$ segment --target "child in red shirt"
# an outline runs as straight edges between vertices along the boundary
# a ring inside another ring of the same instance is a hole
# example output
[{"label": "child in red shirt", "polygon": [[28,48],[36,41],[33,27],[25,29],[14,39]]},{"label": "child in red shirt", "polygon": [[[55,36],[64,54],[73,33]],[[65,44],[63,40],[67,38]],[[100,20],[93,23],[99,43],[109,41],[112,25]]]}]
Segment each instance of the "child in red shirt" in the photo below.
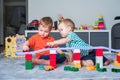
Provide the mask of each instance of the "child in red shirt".
[{"label": "child in red shirt", "polygon": [[[34,35],[25,42],[23,46],[23,50],[29,50],[29,48],[34,48],[32,49],[37,50],[42,49],[46,47],[46,43],[49,42],[53,42],[54,40],[54,38],[53,37],[49,35],[52,28],[53,22],[51,18],[49,17],[44,17],[39,21],[38,32],[38,33]],[[50,60],[49,53],[50,55],[49,49],[48,51],[40,52],[41,53],[36,53],[36,59],[31,61],[34,63],[32,64],[40,64],[49,65],[50,63],[49,58]],[[61,53],[59,54],[57,54],[57,63],[61,63],[65,61],[66,61],[66,57],[60,57],[60,54],[64,53],[63,52],[59,50],[57,52]],[[57,47],[57,45],[52,46],[55,47]]]}]

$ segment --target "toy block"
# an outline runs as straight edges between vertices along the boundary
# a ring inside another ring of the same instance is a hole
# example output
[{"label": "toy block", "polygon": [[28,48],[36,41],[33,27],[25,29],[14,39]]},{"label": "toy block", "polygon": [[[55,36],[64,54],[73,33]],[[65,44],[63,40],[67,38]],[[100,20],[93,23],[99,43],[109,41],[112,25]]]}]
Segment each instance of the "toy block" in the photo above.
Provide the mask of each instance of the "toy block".
[{"label": "toy block", "polygon": [[73,60],[80,60],[80,49],[75,49],[73,53]]},{"label": "toy block", "polygon": [[31,61],[32,59],[32,54],[25,54],[25,60],[27,60]]},{"label": "toy block", "polygon": [[56,54],[50,54],[50,60],[52,60],[52,61],[56,60]]},{"label": "toy block", "polygon": [[44,65],[40,64],[39,67],[40,70],[44,70]]},{"label": "toy block", "polygon": [[112,68],[113,69],[110,71],[115,72],[117,73],[120,72],[120,69]]},{"label": "toy block", "polygon": [[115,60],[114,62],[114,66],[119,67],[120,65],[120,63],[119,62]]},{"label": "toy block", "polygon": [[79,71],[79,69],[75,67],[73,67],[72,66],[71,71],[75,72]]},{"label": "toy block", "polygon": [[75,72],[79,71],[79,69],[75,67],[67,66],[65,66],[64,69],[66,71],[71,71]]},{"label": "toy block", "polygon": [[25,61],[25,69],[27,70],[31,70],[32,68],[32,61]]},{"label": "toy block", "polygon": [[103,49],[96,49],[96,56],[103,56]]},{"label": "toy block", "polygon": [[76,60],[80,60],[80,53],[74,53],[73,55],[73,59]]},{"label": "toy block", "polygon": [[66,71],[70,71],[71,67],[72,66],[65,66],[64,69]]},{"label": "toy block", "polygon": [[96,69],[99,69],[100,68],[100,64],[98,63],[96,63]]},{"label": "toy block", "polygon": [[103,49],[96,49],[96,63],[99,63],[101,69],[103,66]]},{"label": "toy block", "polygon": [[56,61],[54,60],[55,61],[50,60],[50,66],[53,66],[54,68],[58,67],[56,65]]},{"label": "toy block", "polygon": [[54,66],[52,67],[56,68],[56,50],[50,50],[50,66]]},{"label": "toy block", "polygon": [[77,62],[74,61],[72,66],[76,68],[80,69],[81,67],[80,61],[75,61]]},{"label": "toy block", "polygon": [[59,57],[65,57],[65,53],[63,53],[59,55],[61,56]]},{"label": "toy block", "polygon": [[106,72],[108,70],[105,68],[100,68],[98,69],[97,70],[97,71],[102,72]]},{"label": "toy block", "polygon": [[120,62],[120,52],[118,53],[117,54],[117,60],[119,64]]},{"label": "toy block", "polygon": [[108,70],[105,68],[100,68],[100,64],[98,62],[96,65],[96,70],[100,72],[106,72]]},{"label": "toy block", "polygon": [[96,66],[87,66],[86,69],[87,70],[89,71],[96,70]]}]

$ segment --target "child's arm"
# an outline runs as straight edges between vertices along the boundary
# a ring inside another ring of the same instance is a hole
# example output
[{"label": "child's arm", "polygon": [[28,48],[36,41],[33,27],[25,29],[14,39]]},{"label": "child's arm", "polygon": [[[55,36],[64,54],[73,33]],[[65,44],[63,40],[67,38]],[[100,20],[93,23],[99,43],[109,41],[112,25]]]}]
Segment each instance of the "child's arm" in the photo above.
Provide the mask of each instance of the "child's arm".
[{"label": "child's arm", "polygon": [[68,63],[71,64],[72,64],[73,60],[73,54],[74,53],[70,52],[68,54]]},{"label": "child's arm", "polygon": [[59,54],[63,54],[63,51],[61,50],[56,50]]},{"label": "child's arm", "polygon": [[22,49],[23,47],[23,51],[25,51],[29,50],[29,42],[27,40],[23,45]]},{"label": "child's arm", "polygon": [[71,41],[69,38],[61,38],[63,39],[56,40],[53,42],[49,42],[48,41],[47,46],[52,46],[56,44],[59,44],[57,45],[61,44],[65,44]]}]

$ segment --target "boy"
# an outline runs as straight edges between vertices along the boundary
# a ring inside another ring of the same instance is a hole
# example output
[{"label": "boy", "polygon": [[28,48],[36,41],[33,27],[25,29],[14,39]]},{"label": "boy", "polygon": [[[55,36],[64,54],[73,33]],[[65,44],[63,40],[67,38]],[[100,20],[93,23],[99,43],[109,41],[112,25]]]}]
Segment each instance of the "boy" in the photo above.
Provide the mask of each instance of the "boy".
[{"label": "boy", "polygon": [[[23,48],[24,51],[29,50],[29,47],[35,49],[33,50],[37,50],[42,49],[46,47],[46,43],[49,42],[55,41],[54,40],[54,38],[53,37],[49,35],[52,28],[53,22],[51,18],[49,17],[44,17],[39,21],[38,32],[38,33],[34,35],[30,38],[24,43]],[[43,51],[45,52],[36,53],[36,59],[31,61],[33,62],[31,63],[35,64],[39,64],[48,65],[50,64],[49,58],[51,58],[49,56],[50,52],[48,51]],[[60,55],[61,53],[62,55],[62,51],[58,50],[58,51],[60,54],[57,54],[57,63],[61,63],[65,61],[66,59],[66,57],[62,57],[61,59]],[[57,45],[53,45],[53,47],[57,47]]]},{"label": "boy", "polygon": [[[48,42],[47,44],[48,46],[52,46],[56,44],[59,44],[57,45],[62,44],[66,44],[66,47],[79,47],[77,48],[82,47],[90,47],[90,45],[86,43],[77,35],[73,32],[75,27],[75,26],[74,22],[70,19],[65,19],[58,25],[58,29],[60,33],[61,37],[63,37],[63,38],[52,42]],[[91,66],[95,65],[95,55],[92,55],[96,53],[95,52],[94,50],[90,52],[87,50],[81,50],[81,62],[83,66]],[[111,63],[113,61],[110,59],[106,59],[108,58],[103,57],[103,61],[104,65],[107,65]],[[73,59],[72,57],[74,56],[72,54],[74,53],[71,51],[69,51],[68,55],[69,59],[68,60],[71,65]]]}]

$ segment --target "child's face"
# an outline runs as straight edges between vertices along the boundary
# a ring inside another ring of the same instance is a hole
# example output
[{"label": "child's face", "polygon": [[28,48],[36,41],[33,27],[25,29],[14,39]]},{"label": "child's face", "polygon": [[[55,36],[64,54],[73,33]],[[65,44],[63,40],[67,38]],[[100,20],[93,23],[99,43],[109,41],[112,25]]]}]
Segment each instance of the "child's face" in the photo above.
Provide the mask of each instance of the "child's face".
[{"label": "child's face", "polygon": [[61,23],[58,25],[58,29],[60,33],[61,37],[67,37],[68,34],[71,30],[71,28],[66,26],[64,23]]},{"label": "child's face", "polygon": [[47,27],[42,26],[44,25],[39,25],[38,30],[39,35],[42,35],[40,36],[44,38],[47,37],[49,35],[50,31],[51,30]]}]

